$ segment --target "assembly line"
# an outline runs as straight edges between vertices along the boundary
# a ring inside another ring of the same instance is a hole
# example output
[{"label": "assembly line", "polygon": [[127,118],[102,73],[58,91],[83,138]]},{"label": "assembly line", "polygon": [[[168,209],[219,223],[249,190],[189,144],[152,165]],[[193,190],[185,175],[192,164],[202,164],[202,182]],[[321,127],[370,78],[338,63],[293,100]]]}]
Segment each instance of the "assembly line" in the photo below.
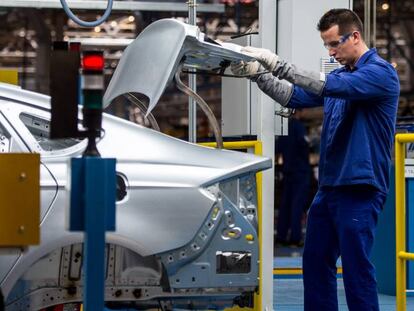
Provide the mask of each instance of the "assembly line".
[{"label": "assembly line", "polygon": [[[25,50],[21,64],[14,61],[13,40],[0,31],[0,43],[10,42],[0,52],[0,189],[3,200],[0,211],[0,311],[216,310],[293,311],[365,311],[414,310],[414,253],[414,222],[412,144],[411,90],[409,44],[404,48],[402,25],[394,26],[392,16],[401,14],[398,1],[346,0],[289,1],[239,0],[172,2],[35,0],[17,0],[0,4],[5,29],[19,29],[21,15],[27,19],[20,34],[34,59]],[[414,13],[414,5],[404,1],[405,11]],[[407,13],[405,27],[412,22]]]}]

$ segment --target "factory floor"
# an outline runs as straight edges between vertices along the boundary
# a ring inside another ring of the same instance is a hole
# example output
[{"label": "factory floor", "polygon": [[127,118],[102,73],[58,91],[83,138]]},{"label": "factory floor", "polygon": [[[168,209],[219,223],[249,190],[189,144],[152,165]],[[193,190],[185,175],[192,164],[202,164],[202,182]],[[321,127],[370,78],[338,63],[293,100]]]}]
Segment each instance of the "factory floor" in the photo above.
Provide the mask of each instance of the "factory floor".
[{"label": "factory floor", "polygon": [[[274,281],[274,311],[303,311],[303,292],[302,279],[280,279],[276,278]],[[396,311],[395,296],[379,295],[380,309],[382,311]],[[342,279],[338,279],[338,293],[339,311],[348,311]],[[414,311],[414,297],[407,297],[407,311]]]},{"label": "factory floor", "polygon": [[[274,260],[274,285],[273,289],[274,307],[274,311],[303,311],[303,287],[301,274],[297,272],[300,269],[294,269],[301,267],[301,257],[302,249],[288,248],[279,248],[275,250],[277,256]],[[395,311],[396,307],[395,302],[395,296],[381,295],[379,295],[380,309],[382,311]],[[343,281],[339,274],[338,283],[338,295],[339,311],[348,311],[346,303]],[[407,311],[414,311],[414,297],[410,295],[407,299]],[[292,274],[284,274],[283,271],[288,271],[291,270]]]}]

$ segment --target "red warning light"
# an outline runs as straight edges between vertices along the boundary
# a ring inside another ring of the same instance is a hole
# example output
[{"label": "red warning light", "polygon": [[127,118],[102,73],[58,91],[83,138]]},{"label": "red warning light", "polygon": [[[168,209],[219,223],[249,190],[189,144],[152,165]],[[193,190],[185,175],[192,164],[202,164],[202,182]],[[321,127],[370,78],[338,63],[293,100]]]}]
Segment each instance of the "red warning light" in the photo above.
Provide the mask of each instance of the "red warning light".
[{"label": "red warning light", "polygon": [[102,71],[104,67],[104,58],[102,54],[84,54],[82,60],[82,66],[83,70],[98,71]]}]

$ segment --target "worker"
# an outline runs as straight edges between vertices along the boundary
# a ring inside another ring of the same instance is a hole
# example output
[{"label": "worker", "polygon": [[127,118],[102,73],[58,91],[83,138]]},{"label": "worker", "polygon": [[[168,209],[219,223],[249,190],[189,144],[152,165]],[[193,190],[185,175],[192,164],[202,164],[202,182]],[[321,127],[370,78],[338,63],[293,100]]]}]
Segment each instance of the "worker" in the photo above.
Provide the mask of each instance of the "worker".
[{"label": "worker", "polygon": [[276,145],[276,155],[281,154],[282,162],[281,170],[283,175],[282,184],[282,193],[278,216],[277,220],[275,245],[298,247],[303,247],[302,232],[302,220],[308,199],[308,195],[310,192],[311,167],[309,161],[309,144],[305,127],[301,121],[303,113],[303,109],[296,109],[295,114],[289,119],[288,126],[288,136],[282,136],[278,138]]},{"label": "worker", "polygon": [[[350,311],[379,311],[375,269],[369,258],[372,249],[377,218],[384,204],[389,186],[389,175],[399,93],[399,81],[395,68],[378,56],[376,49],[369,49],[364,41],[362,22],[353,11],[345,9],[333,9],[322,15],[317,27],[330,56],[336,59],[343,66],[326,75],[307,71],[280,59],[277,55],[266,49],[243,47],[242,52],[256,58],[258,62],[244,62],[232,64],[232,72],[237,75],[249,75],[258,85],[261,90],[283,106],[291,108],[324,106],[324,114],[319,167],[319,187],[309,210],[303,257],[304,311],[338,311],[336,276],[336,261],[341,255],[346,300]],[[270,73],[263,74],[263,67]]]}]

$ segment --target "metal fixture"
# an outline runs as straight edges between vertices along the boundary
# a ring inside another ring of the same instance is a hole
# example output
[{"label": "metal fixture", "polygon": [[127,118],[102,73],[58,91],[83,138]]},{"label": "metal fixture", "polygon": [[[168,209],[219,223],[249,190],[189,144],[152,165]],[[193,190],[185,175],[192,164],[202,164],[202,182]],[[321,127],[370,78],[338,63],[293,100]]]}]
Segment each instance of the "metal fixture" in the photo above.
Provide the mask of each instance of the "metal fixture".
[{"label": "metal fixture", "polygon": [[[196,143],[197,139],[197,109],[196,102],[192,96],[189,96],[188,120],[189,127],[188,128],[188,140],[191,142]],[[197,8],[196,0],[188,0],[187,5],[188,3],[188,13],[189,15],[188,20],[188,24],[196,26],[197,12],[196,6]],[[189,86],[190,90],[194,93],[196,93],[197,85],[197,77],[195,74],[191,74],[188,76]],[[190,69],[190,71],[194,72],[194,69]]]}]

